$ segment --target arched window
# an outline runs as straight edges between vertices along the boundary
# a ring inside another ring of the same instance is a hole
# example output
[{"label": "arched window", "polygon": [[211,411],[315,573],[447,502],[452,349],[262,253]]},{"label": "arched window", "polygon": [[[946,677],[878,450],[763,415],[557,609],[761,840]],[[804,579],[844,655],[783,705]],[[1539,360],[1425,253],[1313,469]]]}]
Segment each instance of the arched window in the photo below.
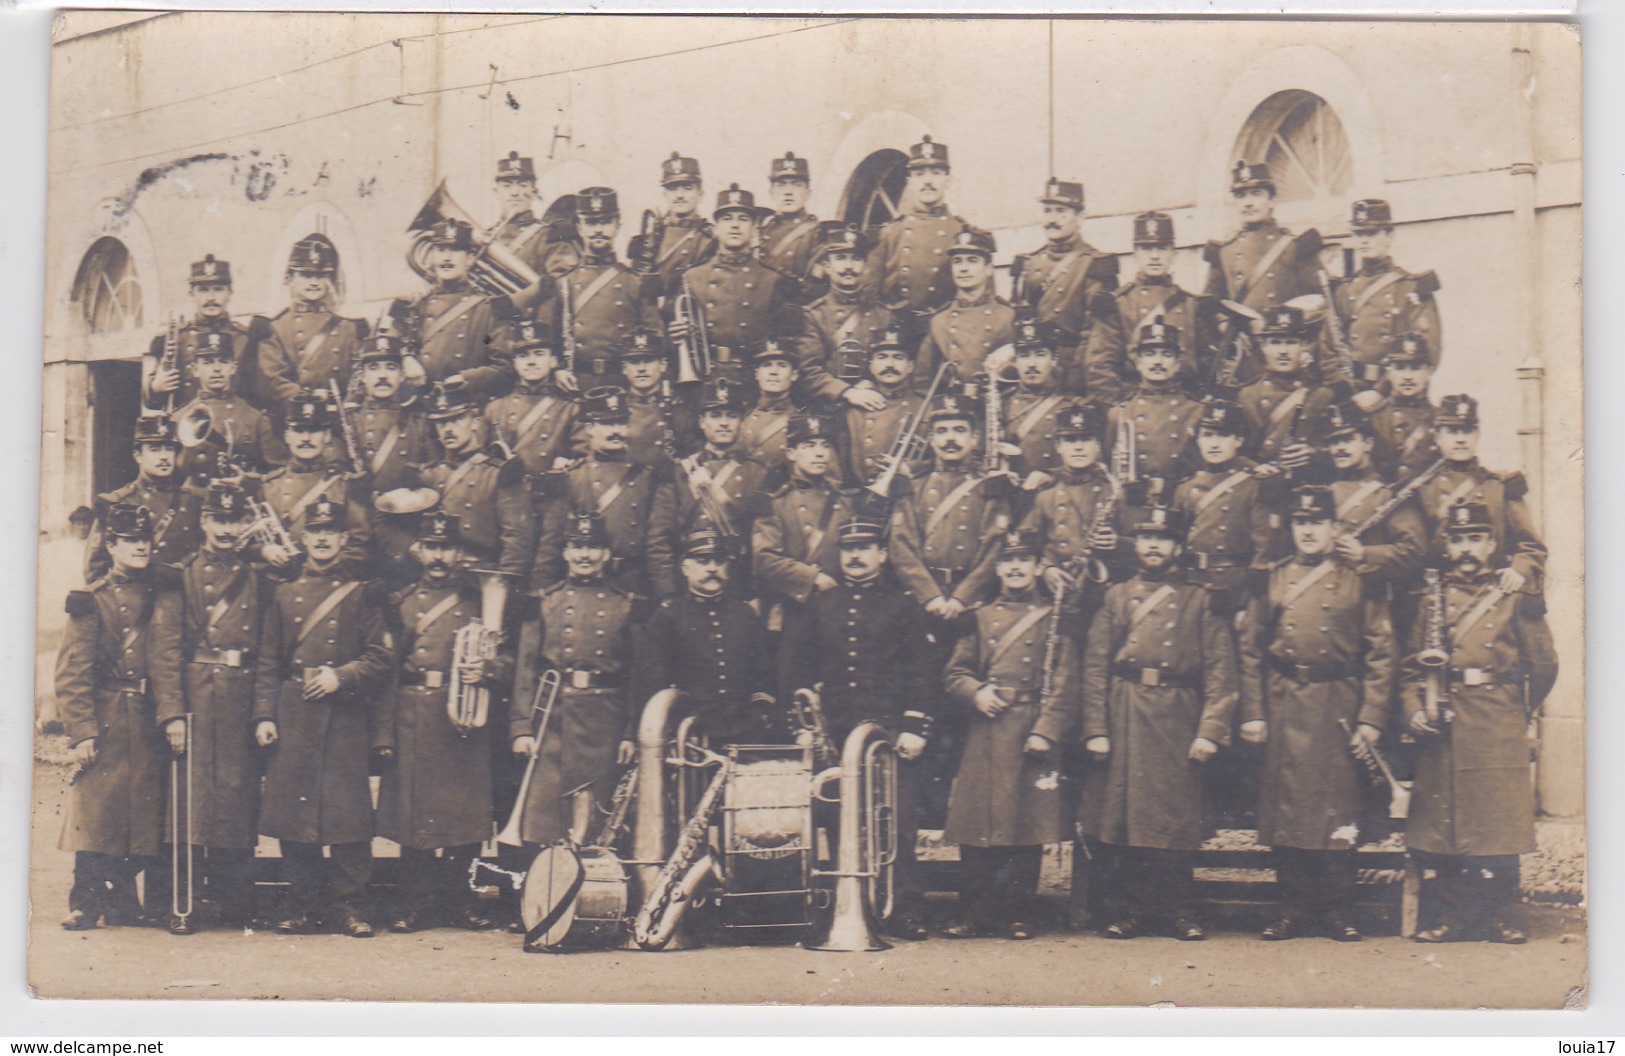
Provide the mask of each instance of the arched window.
[{"label": "arched window", "polygon": [[840,214],[845,221],[867,230],[877,228],[904,212],[904,195],[907,185],[907,154],[896,149],[882,149],[871,154],[858,165],[848,182],[841,201]]},{"label": "arched window", "polygon": [[143,326],[142,293],[138,276],[125,245],[116,238],[105,236],[96,241],[82,259],[74,283],[72,296],[92,333],[111,333]]},{"label": "arched window", "polygon": [[1354,165],[1346,132],[1335,111],[1319,96],[1301,89],[1276,92],[1255,109],[1237,138],[1230,163],[1242,160],[1266,163],[1276,184],[1278,201],[1313,200],[1346,197],[1353,183]]}]

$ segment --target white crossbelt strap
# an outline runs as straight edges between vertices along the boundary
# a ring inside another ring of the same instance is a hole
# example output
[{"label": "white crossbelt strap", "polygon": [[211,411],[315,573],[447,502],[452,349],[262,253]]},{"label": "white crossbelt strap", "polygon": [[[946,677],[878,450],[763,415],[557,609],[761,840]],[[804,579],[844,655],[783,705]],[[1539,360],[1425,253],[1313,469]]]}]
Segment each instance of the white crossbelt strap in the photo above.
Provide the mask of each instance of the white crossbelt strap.
[{"label": "white crossbelt strap", "polygon": [[1282,400],[1272,412],[1269,421],[1272,426],[1279,424],[1300,405],[1305,401],[1308,391],[1307,387],[1299,387]]},{"label": "white crossbelt strap", "polygon": [[802,222],[793,228],[777,241],[769,253],[776,254],[782,251],[798,236],[814,228],[818,222],[815,218]]},{"label": "white crossbelt strap", "polygon": [[1490,612],[1505,597],[1510,596],[1497,585],[1492,583],[1450,631],[1450,640],[1459,644],[1468,632]]},{"label": "white crossbelt strap", "polygon": [[414,635],[420,637],[437,621],[454,607],[461,600],[457,590],[452,590],[444,598],[429,609],[420,614],[414,624]]},{"label": "white crossbelt strap", "polygon": [[955,487],[933,511],[926,521],[922,538],[922,545],[926,544],[937,529],[955,508],[959,502],[967,496],[982,482],[983,478],[973,475],[969,475]]},{"label": "white crossbelt strap", "polygon": [[663,264],[670,259],[697,234],[698,228],[688,228],[681,237],[675,241],[670,248],[658,256],[657,263]]},{"label": "white crossbelt strap", "polygon": [[1042,421],[1052,413],[1062,398],[1061,394],[1050,394],[1042,399],[1031,408],[1014,427],[1013,432],[1018,440],[1024,440],[1029,433]]},{"label": "white crossbelt strap", "polygon": [[1441,520],[1448,515],[1450,509],[1456,502],[1460,501],[1480,483],[1470,475],[1448,493],[1442,497],[1439,507],[1439,516]]},{"label": "white crossbelt strap", "polygon": [[574,313],[579,321],[580,314],[586,307],[609,283],[617,274],[615,267],[606,267],[583,291],[576,301],[574,307]]},{"label": "white crossbelt strap", "polygon": [[1338,504],[1336,514],[1339,522],[1349,520],[1364,501],[1385,486],[1381,480],[1371,480],[1363,483]]},{"label": "white crossbelt strap", "polygon": [[1291,232],[1283,232],[1259,261],[1240,290],[1234,291],[1233,300],[1245,301],[1246,295],[1278,260],[1285,251],[1295,240]]},{"label": "white crossbelt strap", "polygon": [[320,623],[355,590],[361,585],[359,581],[352,581],[341,585],[328,595],[301,626],[295,640],[295,648],[302,644]]},{"label": "white crossbelt strap", "polygon": [[371,471],[375,476],[381,473],[389,458],[397,445],[401,435],[401,425],[395,424],[389,431],[373,455],[370,462]]},{"label": "white crossbelt strap", "polygon": [[1321,579],[1331,572],[1335,566],[1335,562],[1329,559],[1324,561],[1289,587],[1282,599],[1281,611],[1284,612],[1288,609]]},{"label": "white crossbelt strap", "polygon": [[1050,607],[1039,605],[1034,607],[1019,620],[999,639],[989,648],[985,669],[990,673],[997,661],[1012,647],[1036,624],[1050,614]]},{"label": "white crossbelt strap", "polygon": [[606,514],[612,505],[620,498],[632,481],[640,473],[640,467],[634,465],[627,468],[616,482],[599,496],[596,505],[597,513]]},{"label": "white crossbelt strap", "polygon": [[327,489],[340,479],[337,475],[325,478],[314,485],[291,506],[287,520],[291,522],[297,520],[311,503],[325,493]]},{"label": "white crossbelt strap", "polygon": [[1376,294],[1405,276],[1396,269],[1387,272],[1362,290],[1355,300],[1349,314],[1350,321],[1367,305]]},{"label": "white crossbelt strap", "polygon": [[1132,610],[1129,621],[1129,627],[1133,628],[1146,618],[1165,600],[1175,592],[1173,584],[1163,583],[1155,591],[1140,601]]},{"label": "white crossbelt strap", "polygon": [[466,313],[483,300],[483,295],[475,294],[466,297],[444,313],[438,316],[424,327],[421,340],[424,344],[428,343],[452,322]]}]

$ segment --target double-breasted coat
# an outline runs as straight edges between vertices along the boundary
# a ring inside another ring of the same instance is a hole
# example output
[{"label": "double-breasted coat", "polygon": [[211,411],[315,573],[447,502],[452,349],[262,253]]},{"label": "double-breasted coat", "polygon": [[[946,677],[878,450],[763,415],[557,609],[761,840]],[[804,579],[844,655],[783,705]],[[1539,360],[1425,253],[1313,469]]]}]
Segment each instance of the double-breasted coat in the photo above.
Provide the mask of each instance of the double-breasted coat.
[{"label": "double-breasted coat", "polygon": [[[1433,272],[1410,273],[1385,257],[1363,261],[1355,274],[1333,286],[1333,300],[1343,332],[1360,376],[1354,380],[1359,388],[1373,388],[1382,378],[1382,362],[1389,340],[1407,332],[1426,336],[1433,365],[1437,366],[1442,337],[1438,308],[1433,296],[1441,284]],[[1330,340],[1324,331],[1321,338]]]},{"label": "double-breasted coat", "polygon": [[961,378],[968,379],[983,369],[983,363],[989,353],[1014,341],[1014,309],[1011,304],[995,294],[991,282],[979,294],[968,296],[962,291],[929,318],[917,359],[914,374],[915,386],[924,392],[944,362],[954,363]]},{"label": "double-breasted coat", "polygon": [[[567,288],[573,326],[574,370],[582,379],[583,392],[591,385],[621,383],[616,365],[621,347],[635,329],[659,327],[660,316],[652,295],[646,295],[644,280],[610,254],[598,256],[587,253],[576,267],[556,280],[561,293]],[[566,297],[553,295],[538,306],[539,319],[555,333],[566,334],[562,314]],[[567,346],[560,366],[569,366]]]},{"label": "double-breasted coat", "polygon": [[1105,457],[1115,457],[1121,422],[1131,422],[1134,439],[1135,478],[1155,477],[1177,479],[1185,474],[1188,455],[1196,434],[1196,424],[1202,413],[1202,404],[1191,397],[1177,384],[1152,385],[1142,384],[1123,402],[1112,407],[1108,413],[1108,427]]},{"label": "double-breasted coat", "polygon": [[430,381],[439,382],[459,374],[472,394],[486,399],[507,390],[512,385],[514,374],[509,351],[508,327],[503,317],[508,311],[504,302],[493,301],[465,281],[438,284],[411,301],[406,315],[411,321],[418,357]]},{"label": "double-breasted coat", "polygon": [[851,385],[839,377],[843,367],[841,346],[855,342],[860,362],[865,363],[874,331],[894,326],[893,315],[890,309],[859,291],[847,294],[833,288],[803,309],[803,328],[797,343],[798,391],[809,400],[831,404],[842,396]]},{"label": "double-breasted coat", "polygon": [[520,381],[511,393],[497,398],[486,405],[482,415],[493,431],[489,434],[506,444],[523,464],[527,475],[538,475],[555,470],[557,461],[579,457],[584,449],[584,442],[581,438],[577,404],[549,380],[535,383]]},{"label": "double-breasted coat", "polygon": [[939,596],[953,598],[968,607],[984,600],[993,586],[998,540],[1012,523],[1007,489],[962,464],[954,468],[939,464],[910,481],[894,499],[891,518],[890,563],[896,574],[921,605]]},{"label": "double-breasted coat", "polygon": [[[1118,322],[1111,294],[1118,281],[1118,260],[1086,243],[1078,234],[1063,240],[1053,240],[1034,252],[1017,255],[1011,264],[1013,302],[1029,305],[1039,321],[1049,326],[1055,336],[1059,361],[1058,376],[1069,392],[1083,392],[1086,384],[1085,350],[1093,344],[1096,329],[1117,330]],[[1102,335],[1102,341],[1121,343],[1121,335]]]},{"label": "double-breasted coat", "polygon": [[571,514],[580,510],[595,510],[605,518],[611,556],[610,576],[633,593],[655,598],[676,588],[674,525],[676,514],[674,488],[667,468],[634,464],[624,457],[589,456],[582,464],[564,473],[549,474],[540,481],[547,501],[532,580],[540,587],[563,581],[566,571],[563,555],[566,532]]},{"label": "double-breasted coat", "polygon": [[773,590],[797,602],[805,602],[813,593],[815,580],[819,573],[840,577],[837,529],[857,511],[858,495],[842,490],[826,479],[815,481],[793,472],[789,481],[771,494],[754,522],[752,533],[753,574],[758,587]]},{"label": "double-breasted coat", "polygon": [[964,220],[940,207],[935,209],[918,208],[894,219],[881,228],[871,251],[865,278],[881,302],[895,310],[904,309],[917,315],[933,310],[952,297],[953,288],[947,252],[960,233],[969,227]]},{"label": "double-breasted coat", "polygon": [[86,545],[85,582],[92,583],[106,576],[113,566],[105,545],[104,526],[108,510],[117,502],[144,506],[151,510],[155,520],[155,532],[151,549],[151,566],[177,563],[197,549],[202,539],[200,520],[205,488],[183,476],[179,458],[173,477],[161,480],[141,477],[111,492],[97,495],[95,507],[96,516]]},{"label": "double-breasted coat", "polygon": [[689,695],[702,732],[711,736],[715,745],[742,743],[768,744],[789,743],[783,708],[770,708],[766,701],[776,693],[773,645],[757,606],[731,587],[717,597],[701,597],[689,591],[669,595],[659,601],[635,633],[636,662],[631,700],[634,709],[641,707],[658,691],[672,686]]},{"label": "double-breasted coat", "polygon": [[269,327],[278,340],[261,346],[258,362],[257,392],[267,411],[280,415],[298,396],[301,389],[328,391],[331,383],[336,382],[341,395],[348,391],[355,355],[368,338],[369,326],[365,320],[336,315],[324,304],[313,305],[297,302],[269,319]]},{"label": "double-breasted coat", "polygon": [[1258,312],[1304,295],[1319,292],[1318,255],[1323,244],[1319,233],[1312,229],[1296,235],[1270,219],[1246,224],[1226,242],[1209,242],[1204,249],[1204,258],[1210,267],[1206,294],[1240,303]]}]

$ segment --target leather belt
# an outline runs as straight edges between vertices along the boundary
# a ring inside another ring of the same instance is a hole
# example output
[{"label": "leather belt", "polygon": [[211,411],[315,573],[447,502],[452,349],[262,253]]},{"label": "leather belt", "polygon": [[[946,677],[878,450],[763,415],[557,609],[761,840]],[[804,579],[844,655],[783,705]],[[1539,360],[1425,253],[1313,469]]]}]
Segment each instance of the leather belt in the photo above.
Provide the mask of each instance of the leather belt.
[{"label": "leather belt", "polygon": [[97,688],[102,690],[139,695],[146,695],[148,688],[148,680],[144,678],[137,680],[122,679],[105,676],[98,679]]},{"label": "leather belt", "polygon": [[1037,704],[1041,702],[1042,695],[1040,690],[1022,690],[1018,691],[1001,693],[1001,699],[1007,699],[1011,705]]},{"label": "leather belt", "polygon": [[1338,681],[1363,675],[1365,670],[1365,664],[1357,662],[1334,664],[1296,664],[1271,654],[1268,658],[1269,666],[1280,674],[1301,683],[1321,683]]},{"label": "leather belt", "polygon": [[435,689],[444,688],[449,684],[450,678],[449,673],[439,670],[426,670],[422,671],[403,672],[398,683],[402,686]]},{"label": "leather belt", "polygon": [[563,687],[575,689],[613,688],[623,685],[625,680],[623,675],[582,669],[560,668]]},{"label": "leather belt", "polygon": [[927,566],[927,570],[939,587],[945,587],[955,584],[960,577],[964,574],[961,570],[950,568]]},{"label": "leather belt", "polygon": [[1250,557],[1189,551],[1186,555],[1187,561],[1190,567],[1201,571],[1242,566],[1250,562]]},{"label": "leather belt", "polygon": [[236,649],[195,649],[190,659],[190,663],[233,668],[244,668],[252,665],[255,659],[253,651]]},{"label": "leather belt", "polygon": [[1145,668],[1123,663],[1112,663],[1109,670],[1114,677],[1131,681],[1146,687],[1171,688],[1191,688],[1199,685],[1198,676],[1187,674],[1176,674],[1160,668]]},{"label": "leather belt", "polygon": [[1520,684],[1521,679],[1511,678],[1483,668],[1464,668],[1460,669],[1451,669],[1449,673],[1449,682],[1467,687],[1510,685]]}]

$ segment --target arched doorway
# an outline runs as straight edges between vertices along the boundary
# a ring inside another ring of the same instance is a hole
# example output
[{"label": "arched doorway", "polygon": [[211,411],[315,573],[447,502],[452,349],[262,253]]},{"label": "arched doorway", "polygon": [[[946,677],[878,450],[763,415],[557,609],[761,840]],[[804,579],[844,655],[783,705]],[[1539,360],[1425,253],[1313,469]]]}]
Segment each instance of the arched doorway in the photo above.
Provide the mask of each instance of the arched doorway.
[{"label": "arched doorway", "polygon": [[1347,198],[1354,182],[1355,167],[1348,136],[1339,117],[1326,100],[1311,92],[1296,89],[1276,92],[1257,106],[1236,138],[1231,161],[1265,162],[1277,186],[1277,200],[1283,202]]},{"label": "arched doorway", "polygon": [[905,196],[907,185],[907,155],[901,150],[887,148],[873,152],[860,162],[849,179],[841,199],[840,214],[843,220],[867,230],[877,229],[906,210]]},{"label": "arched doorway", "polygon": [[143,298],[139,274],[124,243],[111,236],[103,236],[95,241],[81,260],[72,289],[72,298],[92,334],[114,333],[141,327],[143,323]]}]

